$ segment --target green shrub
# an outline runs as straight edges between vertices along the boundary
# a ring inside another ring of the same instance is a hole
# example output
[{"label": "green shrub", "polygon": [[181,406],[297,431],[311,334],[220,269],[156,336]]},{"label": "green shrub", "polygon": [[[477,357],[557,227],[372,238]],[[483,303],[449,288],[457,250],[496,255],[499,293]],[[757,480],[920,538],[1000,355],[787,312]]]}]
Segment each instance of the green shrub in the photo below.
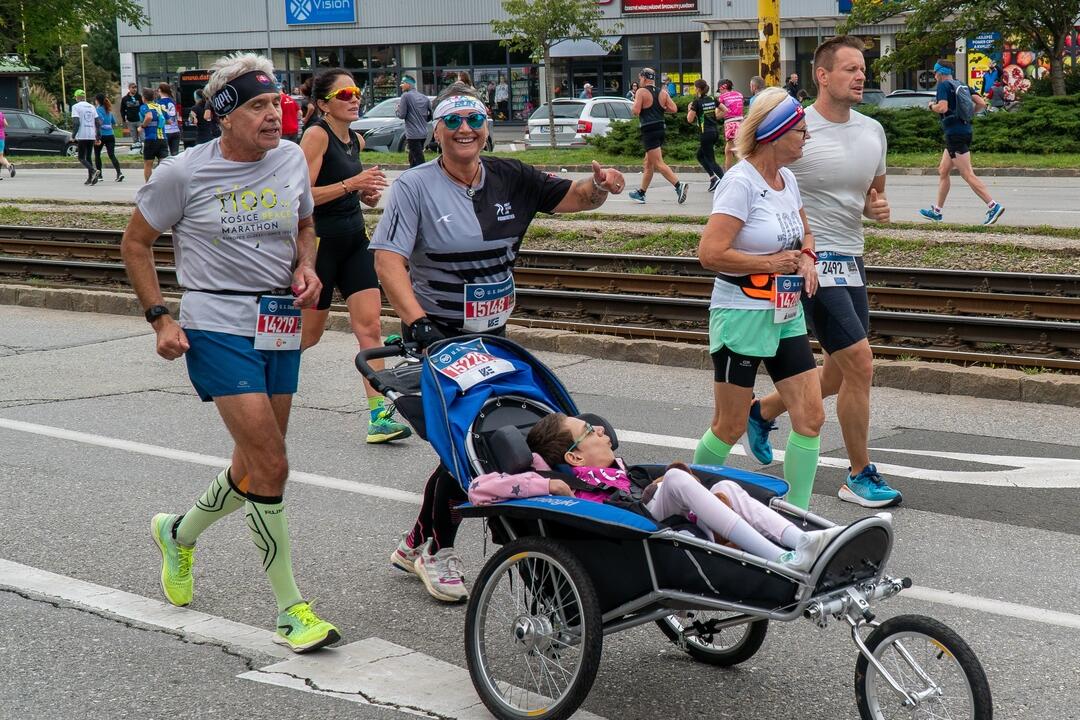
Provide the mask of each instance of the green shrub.
[{"label": "green shrub", "polygon": [[[666,136],[663,152],[665,160],[679,162],[696,162],[696,156],[699,144],[699,131],[696,125],[692,125],[686,121],[687,108],[694,98],[688,96],[679,96],[674,99],[679,111],[673,114],[665,114]],[[608,154],[643,158],[644,150],[640,140],[639,122],[636,118],[630,121],[615,123],[607,135],[590,139],[590,144]]]},{"label": "green shrub", "polygon": [[[975,121],[973,151],[1008,153],[1043,154],[1080,152],[1080,94],[1061,98],[1028,96],[1023,99],[1019,108],[1011,112],[996,112],[977,117]],[[940,151],[943,147],[943,136],[938,115],[921,108],[886,110],[865,106],[858,109],[881,122],[887,136],[890,153],[911,153]]]}]

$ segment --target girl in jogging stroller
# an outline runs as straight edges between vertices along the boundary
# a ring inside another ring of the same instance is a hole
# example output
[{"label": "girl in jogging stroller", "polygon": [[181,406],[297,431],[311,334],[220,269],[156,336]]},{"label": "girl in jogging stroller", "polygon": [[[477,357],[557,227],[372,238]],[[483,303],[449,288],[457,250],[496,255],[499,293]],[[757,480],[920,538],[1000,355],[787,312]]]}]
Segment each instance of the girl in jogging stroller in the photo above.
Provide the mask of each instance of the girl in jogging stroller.
[{"label": "girl in jogging stroller", "polygon": [[[885,571],[893,541],[892,518],[886,513],[865,518],[843,528],[783,501],[787,483],[771,476],[724,467],[692,466],[693,475],[708,487],[731,481],[802,532],[825,538],[809,563],[787,563],[722,544],[684,516],[654,518],[640,497],[666,471],[665,465],[627,466],[628,488],[599,499],[547,494],[461,507],[463,517],[483,517],[494,542],[502,547],[488,559],[474,582],[465,620],[465,650],[472,682],[486,707],[501,720],[535,717],[558,720],[569,717],[587,697],[597,671],[604,635],[653,622],[681,650],[701,662],[727,667],[750,659],[763,643],[770,620],[789,621],[804,617],[824,628],[834,619],[847,625],[859,653],[855,669],[855,696],[863,720],[902,717],[992,718],[992,699],[986,676],[974,652],[952,629],[926,616],[904,615],[878,622],[870,605],[910,587],[911,579],[890,577]],[[619,438],[611,425],[597,416],[579,416],[575,402],[553,372],[519,346],[505,338],[473,336],[437,342],[420,358],[401,344],[359,353],[356,366],[434,448],[444,465],[466,490],[477,477],[494,473],[519,474],[533,470],[535,461],[524,434],[545,417],[557,412],[599,428],[616,450]],[[370,359],[410,355],[419,361],[376,372],[367,364]]]}]

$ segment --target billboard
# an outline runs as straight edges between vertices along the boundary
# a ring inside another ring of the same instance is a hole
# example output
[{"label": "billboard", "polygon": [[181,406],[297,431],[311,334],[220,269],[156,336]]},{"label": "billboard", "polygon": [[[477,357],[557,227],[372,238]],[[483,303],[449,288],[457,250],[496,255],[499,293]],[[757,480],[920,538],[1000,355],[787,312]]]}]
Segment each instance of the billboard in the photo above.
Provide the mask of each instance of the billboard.
[{"label": "billboard", "polygon": [[622,13],[631,15],[637,14],[692,12],[698,12],[699,0],[622,0]]},{"label": "billboard", "polygon": [[286,25],[352,23],[356,21],[356,0],[285,0],[286,18]]}]

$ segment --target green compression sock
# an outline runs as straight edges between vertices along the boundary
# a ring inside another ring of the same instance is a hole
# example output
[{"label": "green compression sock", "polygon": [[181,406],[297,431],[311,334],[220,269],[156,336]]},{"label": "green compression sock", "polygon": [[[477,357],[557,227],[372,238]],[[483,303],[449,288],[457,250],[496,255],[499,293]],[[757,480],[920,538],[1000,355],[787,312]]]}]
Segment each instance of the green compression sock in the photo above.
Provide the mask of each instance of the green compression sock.
[{"label": "green compression sock", "polygon": [[262,555],[262,563],[276,598],[279,613],[303,600],[293,576],[288,529],[282,498],[261,498],[253,499],[249,496],[246,507],[246,521],[254,543]]},{"label": "green compression sock", "polygon": [[195,504],[183,517],[176,530],[176,539],[180,544],[188,546],[194,545],[198,536],[213,523],[238,509],[244,505],[245,499],[237,491],[233,484],[230,473],[231,468],[227,468],[216,476],[202,496],[197,500]]},{"label": "green compression sock", "polygon": [[820,449],[820,436],[810,437],[804,436],[792,430],[789,434],[783,467],[784,477],[790,487],[786,501],[804,510],[808,509],[816,473]]},{"label": "green compression sock", "polygon": [[711,465],[723,465],[733,446],[718,438],[710,428],[704,434],[699,442],[695,451],[693,460],[694,464]]},{"label": "green compression sock", "polygon": [[380,415],[385,411],[385,399],[381,396],[374,396],[372,397],[368,397],[368,401],[370,417],[370,421],[374,422],[378,420]]}]

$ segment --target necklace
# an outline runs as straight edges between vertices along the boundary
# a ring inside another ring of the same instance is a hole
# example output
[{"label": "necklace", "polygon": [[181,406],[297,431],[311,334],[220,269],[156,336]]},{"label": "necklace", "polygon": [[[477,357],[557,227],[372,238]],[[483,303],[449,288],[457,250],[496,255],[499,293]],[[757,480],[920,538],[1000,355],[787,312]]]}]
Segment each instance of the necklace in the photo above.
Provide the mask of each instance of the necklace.
[{"label": "necklace", "polygon": [[441,158],[440,157],[439,164],[443,171],[451,178],[461,184],[466,186],[466,193],[469,198],[473,198],[476,194],[477,190],[472,187],[480,171],[481,164],[478,162],[477,167],[472,177],[469,181],[465,181],[455,175],[447,169]]}]

